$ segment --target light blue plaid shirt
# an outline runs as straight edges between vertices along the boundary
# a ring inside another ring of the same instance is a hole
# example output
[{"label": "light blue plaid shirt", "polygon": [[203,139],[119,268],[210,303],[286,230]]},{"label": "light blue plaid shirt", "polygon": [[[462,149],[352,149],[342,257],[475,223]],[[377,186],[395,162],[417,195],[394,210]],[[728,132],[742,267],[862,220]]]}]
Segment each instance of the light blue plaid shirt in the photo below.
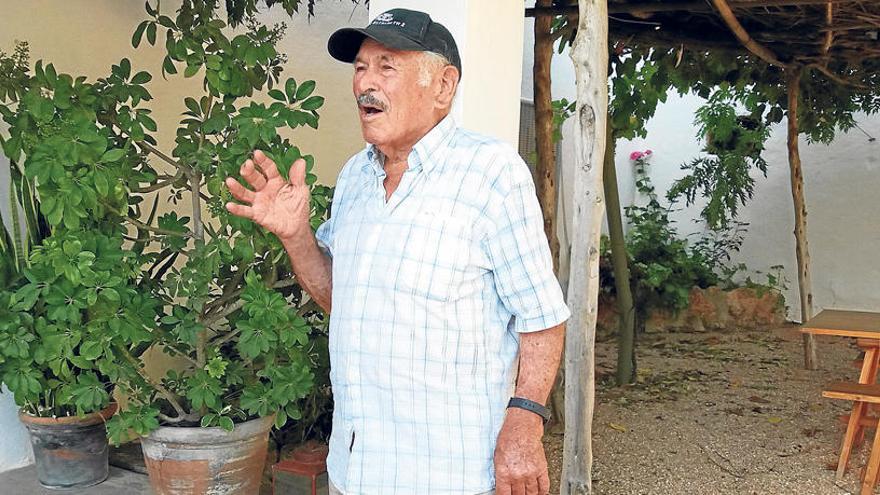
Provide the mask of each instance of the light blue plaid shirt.
[{"label": "light blue plaid shirt", "polygon": [[386,204],[380,152],[371,145],[350,159],[338,177],[331,218],[317,230],[318,242],[332,255],[332,311],[330,317],[331,378],[335,403],[328,467],[330,480],[347,495],[474,495],[494,488],[493,452],[514,387],[520,333],[544,330],[564,322],[570,315],[554,273],[542,218],[529,169],[513,148],[497,140],[457,128],[452,118],[448,116],[415,145],[399,186]]}]

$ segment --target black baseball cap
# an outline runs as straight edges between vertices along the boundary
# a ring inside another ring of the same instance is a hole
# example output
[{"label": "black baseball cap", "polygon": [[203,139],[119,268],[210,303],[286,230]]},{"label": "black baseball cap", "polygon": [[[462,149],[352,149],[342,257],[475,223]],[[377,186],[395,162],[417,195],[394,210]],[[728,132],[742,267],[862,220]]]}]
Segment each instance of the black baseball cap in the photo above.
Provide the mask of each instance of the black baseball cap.
[{"label": "black baseball cap", "polygon": [[454,38],[445,26],[432,20],[427,13],[400,8],[389,10],[379,15],[365,28],[342,28],[333,33],[328,40],[328,50],[331,56],[338,60],[350,63],[354,61],[365,38],[370,38],[387,47],[398,50],[413,51],[427,51],[436,53],[446,57],[448,61],[458,69],[460,78],[462,70],[460,57]]}]

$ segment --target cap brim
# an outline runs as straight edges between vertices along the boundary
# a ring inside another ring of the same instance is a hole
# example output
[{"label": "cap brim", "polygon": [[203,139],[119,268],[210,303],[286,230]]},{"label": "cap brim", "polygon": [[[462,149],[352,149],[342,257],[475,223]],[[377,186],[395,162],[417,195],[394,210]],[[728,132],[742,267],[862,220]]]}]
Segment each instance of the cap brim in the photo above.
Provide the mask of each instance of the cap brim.
[{"label": "cap brim", "polygon": [[424,51],[424,47],[418,43],[401,35],[396,29],[371,28],[347,28],[339,29],[331,35],[328,41],[328,51],[332,57],[340,61],[350,63],[354,61],[364,40],[370,38],[387,47],[398,50],[419,51]]}]

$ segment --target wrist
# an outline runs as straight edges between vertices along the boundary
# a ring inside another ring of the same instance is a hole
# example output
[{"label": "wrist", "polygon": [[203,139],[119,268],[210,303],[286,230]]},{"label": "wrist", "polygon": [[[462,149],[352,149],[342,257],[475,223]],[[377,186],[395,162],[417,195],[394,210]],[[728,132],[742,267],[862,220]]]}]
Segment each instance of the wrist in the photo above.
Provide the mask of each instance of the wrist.
[{"label": "wrist", "polygon": [[506,418],[507,425],[515,430],[526,431],[535,431],[538,436],[543,436],[544,428],[542,418],[532,412],[517,408],[508,408]]},{"label": "wrist", "polygon": [[295,229],[291,232],[284,235],[277,235],[282,244],[286,248],[290,248],[292,247],[301,248],[302,244],[314,239],[313,233],[310,226],[307,222],[304,227]]}]

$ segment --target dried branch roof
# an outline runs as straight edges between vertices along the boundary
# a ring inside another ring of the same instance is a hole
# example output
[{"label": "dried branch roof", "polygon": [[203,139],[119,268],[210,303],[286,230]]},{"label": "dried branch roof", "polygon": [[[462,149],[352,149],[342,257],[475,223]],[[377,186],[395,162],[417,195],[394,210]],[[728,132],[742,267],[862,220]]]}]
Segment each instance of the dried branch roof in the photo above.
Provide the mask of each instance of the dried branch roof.
[{"label": "dried branch roof", "polygon": [[[874,0],[725,0],[737,21],[753,40],[769,50],[784,64],[826,64],[833,59],[844,59],[855,63],[870,58],[880,58],[880,1]],[[619,35],[651,38],[656,41],[665,41],[671,44],[707,44],[741,50],[742,45],[716,7],[716,1],[681,1],[609,0],[610,30]]]},{"label": "dried branch roof", "polygon": [[[767,48],[784,64],[826,64],[833,59],[861,62],[867,59],[880,59],[880,0],[722,0],[730,9],[738,22],[755,42]],[[608,0],[609,28],[613,37],[670,46],[682,45],[692,48],[704,47],[742,51],[744,46],[733,33],[717,7],[718,0]],[[565,1],[558,1],[552,12],[576,14],[578,8]],[[543,9],[527,9],[528,16]]]}]

